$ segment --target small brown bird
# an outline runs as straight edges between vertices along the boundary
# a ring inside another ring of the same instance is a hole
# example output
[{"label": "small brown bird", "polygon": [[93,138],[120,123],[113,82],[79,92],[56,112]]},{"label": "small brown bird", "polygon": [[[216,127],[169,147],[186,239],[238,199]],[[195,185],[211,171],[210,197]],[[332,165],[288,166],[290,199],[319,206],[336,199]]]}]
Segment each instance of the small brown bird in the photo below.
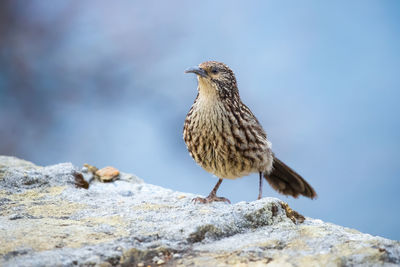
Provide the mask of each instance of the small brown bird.
[{"label": "small brown bird", "polygon": [[216,193],[223,179],[234,179],[254,173],[259,173],[259,192],[258,199],[262,198],[262,182],[264,177],[275,190],[285,195],[290,195],[296,198],[300,195],[312,198],[316,197],[316,192],[301,176],[277,158],[271,150],[271,145],[263,128],[248,107],[241,101],[234,72],[226,65],[215,61],[209,61],[201,64],[197,67],[186,70],[185,73],[193,73],[197,75],[198,83],[198,94],[185,120],[183,132],[183,137],[190,154],[199,165],[207,171],[217,176],[219,180],[207,198],[194,198],[195,202],[207,203],[215,201],[231,202],[225,197],[217,197]]}]

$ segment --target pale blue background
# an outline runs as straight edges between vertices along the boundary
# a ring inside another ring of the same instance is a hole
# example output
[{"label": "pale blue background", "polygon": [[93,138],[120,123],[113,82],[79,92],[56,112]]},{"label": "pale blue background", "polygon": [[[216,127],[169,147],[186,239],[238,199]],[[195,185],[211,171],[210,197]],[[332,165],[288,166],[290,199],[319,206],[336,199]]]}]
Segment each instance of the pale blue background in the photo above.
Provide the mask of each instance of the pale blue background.
[{"label": "pale blue background", "polygon": [[[0,154],[13,155],[44,165],[70,161],[77,165],[87,162],[100,167],[111,165],[144,178],[146,182],[182,191],[207,195],[217,180],[196,165],[188,154],[181,136],[184,118],[196,95],[196,81],[194,75],[184,75],[184,69],[210,59],[226,62],[236,73],[242,99],[254,112],[267,132],[277,155],[305,177],[315,188],[319,195],[317,200],[285,198],[265,185],[264,196],[280,197],[303,214],[377,235],[399,240],[400,140],[400,1],[394,1],[104,1],[10,1],[0,1]],[[255,200],[258,192],[257,174],[234,181],[223,181],[219,195],[230,198],[233,202]]]}]

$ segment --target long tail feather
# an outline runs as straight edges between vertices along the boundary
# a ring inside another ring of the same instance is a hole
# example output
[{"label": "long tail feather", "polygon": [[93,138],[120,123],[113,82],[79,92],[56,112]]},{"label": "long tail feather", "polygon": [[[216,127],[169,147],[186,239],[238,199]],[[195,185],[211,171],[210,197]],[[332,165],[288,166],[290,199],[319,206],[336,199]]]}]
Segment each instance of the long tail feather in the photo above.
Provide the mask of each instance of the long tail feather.
[{"label": "long tail feather", "polygon": [[307,197],[312,199],[316,197],[317,195],[313,188],[298,174],[292,169],[284,163],[274,156],[273,167],[272,171],[268,174],[264,173],[265,178],[271,186],[273,188],[280,193],[286,195],[290,195],[296,198],[300,195]]}]

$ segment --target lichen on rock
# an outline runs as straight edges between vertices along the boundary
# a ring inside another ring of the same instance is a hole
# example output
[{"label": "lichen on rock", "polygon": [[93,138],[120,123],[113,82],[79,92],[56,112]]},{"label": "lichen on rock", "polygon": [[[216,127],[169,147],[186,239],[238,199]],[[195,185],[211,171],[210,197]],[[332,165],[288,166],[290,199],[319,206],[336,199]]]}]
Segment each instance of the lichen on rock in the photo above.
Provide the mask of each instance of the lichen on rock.
[{"label": "lichen on rock", "polygon": [[[400,242],[360,233],[356,230],[343,227],[302,216],[279,199],[267,198],[252,202],[242,202],[231,205],[226,203],[198,204],[190,202],[194,195],[175,191],[149,184],[133,175],[120,172],[117,180],[112,179],[106,184],[90,176],[88,168],[84,169],[65,163],[43,167],[12,157],[0,156],[0,266],[68,266],[72,265],[123,266],[167,265],[172,266],[230,266],[267,265],[305,266],[348,265],[400,265]],[[81,177],[81,185],[87,183],[87,188],[77,185],[77,175]]]}]

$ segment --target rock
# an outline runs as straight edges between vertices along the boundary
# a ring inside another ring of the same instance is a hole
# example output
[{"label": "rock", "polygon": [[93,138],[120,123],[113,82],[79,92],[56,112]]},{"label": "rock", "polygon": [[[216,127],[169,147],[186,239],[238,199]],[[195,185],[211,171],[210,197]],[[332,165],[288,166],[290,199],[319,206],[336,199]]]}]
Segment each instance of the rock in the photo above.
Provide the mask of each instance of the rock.
[{"label": "rock", "polygon": [[57,266],[61,265],[134,266],[163,265],[170,266],[232,266],[262,265],[275,266],[332,266],[343,265],[378,266],[398,266],[400,262],[400,242],[362,233],[358,231],[303,216],[293,210],[284,202],[275,198],[266,198],[252,202],[242,202],[232,205],[223,203],[197,204],[190,202],[194,195],[170,190],[146,183],[135,176],[121,172],[118,180],[108,183],[103,183],[96,180],[91,181],[87,189],[76,186],[76,177],[82,170],[68,163],[45,167],[38,167],[31,163],[11,157],[0,156],[0,266]]},{"label": "rock", "polygon": [[106,167],[96,171],[95,174],[102,182],[110,182],[117,178],[118,177],[120,173],[119,172],[116,168],[109,166],[107,167]]}]

